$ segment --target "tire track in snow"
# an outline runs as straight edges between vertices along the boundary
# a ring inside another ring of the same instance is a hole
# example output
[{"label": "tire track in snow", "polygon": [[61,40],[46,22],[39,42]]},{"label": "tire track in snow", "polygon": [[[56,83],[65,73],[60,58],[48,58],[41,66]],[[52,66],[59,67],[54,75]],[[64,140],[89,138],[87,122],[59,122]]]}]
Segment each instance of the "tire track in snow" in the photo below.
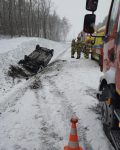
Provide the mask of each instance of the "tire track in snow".
[{"label": "tire track in snow", "polygon": [[28,88],[25,86],[26,87],[22,87],[18,89],[17,90],[6,97],[4,98],[3,99],[0,103],[0,113],[2,113],[6,111],[6,110],[11,108],[16,105],[17,101],[21,99],[21,98],[26,92]]},{"label": "tire track in snow", "polygon": [[[47,111],[49,107],[49,105],[44,105],[50,100],[46,99],[46,96],[42,88],[42,92],[39,94],[40,91],[35,90],[36,101],[38,110],[38,114],[40,114],[40,116],[42,119],[40,122],[41,125],[39,133],[40,136],[39,137],[42,143],[42,145],[41,149],[48,150],[60,150],[60,146],[61,147],[59,143],[63,142],[63,137],[59,135],[59,134],[56,130],[55,131],[56,127],[53,121],[54,121],[54,117],[53,119],[52,117],[49,113],[49,111]],[[57,111],[55,114],[58,113]],[[45,88],[44,90],[46,90]]]},{"label": "tire track in snow", "polygon": [[[48,103],[48,106],[45,108],[51,109],[49,108],[52,102],[52,104],[52,106],[56,108],[59,104],[60,108],[57,111],[59,112],[60,116],[57,114],[55,114],[59,116],[60,123],[63,125],[61,125],[67,132],[62,134],[64,135],[62,138],[66,137],[66,141],[68,142],[68,137],[70,133],[70,128],[71,124],[70,123],[70,119],[73,114],[75,114],[74,108],[69,101],[65,95],[64,92],[59,90],[55,82],[53,77],[56,76],[57,76],[61,73],[59,72],[56,73],[49,76],[50,75],[47,75],[45,76],[42,82],[40,81],[44,86],[41,86],[40,84],[41,90],[41,96],[44,103],[46,104]],[[78,134],[80,143],[81,143],[85,150],[94,150],[90,147],[92,146],[87,142],[86,136],[86,132],[87,128],[82,125],[80,119],[78,125]],[[56,61],[49,67],[51,68],[47,68],[44,73],[50,73],[55,70],[55,72],[58,68],[59,70],[62,68],[63,64],[66,61]],[[53,120],[52,115],[49,114],[49,112],[46,112],[46,119],[42,122],[44,122],[45,128],[43,126],[44,131],[46,132],[47,129],[47,133],[54,132],[52,133],[56,133],[56,131],[49,131],[52,129],[48,122],[47,121],[48,117],[49,119]],[[52,139],[48,138],[46,134],[43,135],[45,135],[43,139],[43,144],[44,142],[48,145],[50,146],[51,140]],[[36,97],[37,100],[41,99],[39,93]],[[50,100],[49,97],[46,95],[51,95],[51,97],[54,98]],[[54,125],[52,124],[54,127],[53,129],[57,128],[56,127],[54,123]],[[43,108],[42,113],[45,111]],[[39,78],[37,82],[39,83]],[[45,117],[43,113],[43,118]],[[40,103],[39,101],[40,105],[41,105],[41,100]],[[41,109],[42,108],[38,109],[41,110]],[[46,141],[48,142],[46,143],[45,141]],[[62,130],[64,130],[63,128]],[[53,143],[52,145],[54,145]],[[40,112],[41,114],[41,111]]]},{"label": "tire track in snow", "polygon": [[[53,80],[49,79],[48,80],[49,82],[52,86],[54,90],[54,91],[53,93],[57,95],[55,96],[61,97],[61,101],[62,109],[63,107],[65,111],[66,109],[66,118],[62,118],[64,119],[67,119],[69,121],[72,115],[76,115],[76,114],[73,107],[72,106],[67,99],[63,92],[59,90],[56,84]],[[87,141],[86,136],[86,132],[87,128],[83,127],[83,124],[82,126],[80,119],[77,126],[77,127],[79,139],[79,142],[83,144],[82,145],[84,148],[84,150],[93,150],[91,146]]]}]

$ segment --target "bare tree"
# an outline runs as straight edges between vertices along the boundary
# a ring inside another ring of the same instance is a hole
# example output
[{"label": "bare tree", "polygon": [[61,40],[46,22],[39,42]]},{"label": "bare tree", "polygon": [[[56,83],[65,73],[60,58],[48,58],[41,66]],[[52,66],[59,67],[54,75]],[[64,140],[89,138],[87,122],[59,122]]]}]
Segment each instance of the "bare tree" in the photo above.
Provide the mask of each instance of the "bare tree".
[{"label": "bare tree", "polygon": [[0,34],[9,35],[12,37],[15,35],[22,36],[20,35],[30,36],[34,36],[47,38],[53,40],[59,41],[65,39],[69,30],[69,24],[67,19],[66,18],[60,19],[60,18],[54,10],[52,14],[52,4],[51,0],[0,0]]},{"label": "bare tree", "polygon": [[62,32],[63,40],[65,41],[66,38],[69,32],[70,28],[71,25],[69,24],[67,19],[64,17],[63,16],[62,23]]},{"label": "bare tree", "polygon": [[41,0],[41,6],[40,11],[42,23],[43,35],[44,38],[47,38],[47,29],[46,31],[47,27],[48,17],[50,12],[51,4],[51,0]]}]

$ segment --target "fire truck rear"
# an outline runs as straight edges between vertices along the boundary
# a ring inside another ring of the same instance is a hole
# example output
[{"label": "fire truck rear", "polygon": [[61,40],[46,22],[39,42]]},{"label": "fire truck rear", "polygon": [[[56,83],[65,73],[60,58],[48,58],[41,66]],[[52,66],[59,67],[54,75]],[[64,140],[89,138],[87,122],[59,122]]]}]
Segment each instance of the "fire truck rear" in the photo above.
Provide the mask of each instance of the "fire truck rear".
[{"label": "fire truck rear", "polygon": [[[103,128],[106,134],[114,146],[116,150],[120,150],[120,0],[112,0],[109,12],[108,19],[106,27],[105,36],[102,36],[103,39],[104,37],[103,55],[103,69],[104,74],[100,79],[99,91],[97,95],[98,98],[100,102],[101,108],[101,112]],[[98,3],[98,0],[87,0],[86,4],[86,8],[87,10],[92,12],[91,14],[87,14],[85,15],[84,24],[84,32],[88,33],[92,35],[94,33],[94,29],[96,16],[94,13],[96,11]],[[95,38],[99,38],[99,36],[97,37]]]}]

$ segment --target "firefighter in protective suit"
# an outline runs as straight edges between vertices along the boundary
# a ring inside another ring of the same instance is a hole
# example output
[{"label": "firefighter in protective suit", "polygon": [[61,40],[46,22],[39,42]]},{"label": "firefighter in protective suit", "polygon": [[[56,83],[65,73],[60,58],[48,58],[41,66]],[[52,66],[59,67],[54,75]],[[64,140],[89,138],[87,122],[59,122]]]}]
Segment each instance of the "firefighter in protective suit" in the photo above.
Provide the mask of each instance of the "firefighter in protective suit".
[{"label": "firefighter in protective suit", "polygon": [[76,47],[77,53],[77,58],[75,59],[79,59],[81,57],[82,45],[83,45],[80,37],[77,37]]},{"label": "firefighter in protective suit", "polygon": [[94,42],[94,37],[88,36],[87,37],[85,41],[85,45],[84,56],[87,60],[89,57],[89,53],[91,53],[92,49],[92,45]]},{"label": "firefighter in protective suit", "polygon": [[75,39],[73,39],[71,45],[71,58],[74,58],[75,51],[76,49],[75,48],[76,44]]},{"label": "firefighter in protective suit", "polygon": [[91,47],[91,45],[87,44],[86,46],[85,44],[84,56],[87,60],[89,58],[89,54]]}]

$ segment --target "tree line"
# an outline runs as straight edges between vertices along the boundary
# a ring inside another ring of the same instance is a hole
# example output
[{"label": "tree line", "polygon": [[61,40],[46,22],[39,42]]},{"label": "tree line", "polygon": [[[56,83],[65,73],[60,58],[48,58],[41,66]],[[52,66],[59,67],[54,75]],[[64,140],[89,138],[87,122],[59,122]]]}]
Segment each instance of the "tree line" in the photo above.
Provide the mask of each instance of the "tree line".
[{"label": "tree line", "polygon": [[0,34],[5,35],[9,35],[12,37],[17,35],[19,36],[38,37],[45,38],[58,41],[63,40],[65,40],[69,31],[70,27],[70,25],[67,19],[64,17],[61,19],[57,14],[53,7],[51,0],[0,0]]}]

